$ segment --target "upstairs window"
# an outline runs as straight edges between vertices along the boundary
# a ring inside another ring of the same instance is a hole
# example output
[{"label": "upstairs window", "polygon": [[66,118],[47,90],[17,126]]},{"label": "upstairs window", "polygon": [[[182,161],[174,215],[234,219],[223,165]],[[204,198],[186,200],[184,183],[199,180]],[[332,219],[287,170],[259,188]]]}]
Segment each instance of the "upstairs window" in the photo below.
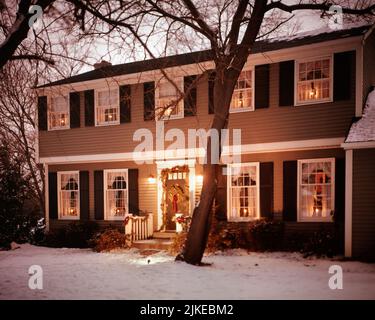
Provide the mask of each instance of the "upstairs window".
[{"label": "upstairs window", "polygon": [[246,71],[242,71],[238,79],[233,92],[230,108],[230,112],[234,112],[249,111],[254,109],[253,104],[253,73],[250,69]]},{"label": "upstairs window", "polygon": [[112,125],[120,123],[119,108],[119,93],[118,88],[114,89],[108,89],[97,92],[97,97],[96,102],[97,100],[96,111],[96,126],[107,125]]},{"label": "upstairs window", "polygon": [[297,82],[296,105],[332,101],[332,58],[328,57],[319,59],[300,62],[297,62],[297,79],[296,84]]},{"label": "upstairs window", "polygon": [[58,196],[59,218],[62,219],[79,219],[79,207],[79,172],[74,171],[70,172],[58,172]]},{"label": "upstairs window", "polygon": [[229,171],[228,182],[228,201],[229,199],[228,208],[228,221],[247,221],[259,218],[259,163],[244,163],[240,164],[235,164],[228,166]]},{"label": "upstairs window", "polygon": [[158,100],[156,104],[156,110],[157,118],[161,120],[176,119],[184,117],[183,103],[183,98],[178,101],[179,97],[179,93],[176,87],[182,88],[182,79],[173,79],[174,83],[170,82],[163,78],[159,83],[157,89],[157,94]]},{"label": "upstairs window", "polygon": [[119,170],[105,170],[104,190],[105,206],[105,214],[107,220],[122,220],[128,212],[128,169],[121,169]]},{"label": "upstairs window", "polygon": [[331,221],[331,213],[334,209],[334,181],[335,163],[334,158],[330,158],[326,159],[298,160],[298,205],[299,221]]},{"label": "upstairs window", "polygon": [[50,103],[50,107],[48,111],[48,122],[49,130],[60,129],[65,129],[69,128],[69,108],[68,97],[66,96],[57,96],[55,97],[51,97]]}]

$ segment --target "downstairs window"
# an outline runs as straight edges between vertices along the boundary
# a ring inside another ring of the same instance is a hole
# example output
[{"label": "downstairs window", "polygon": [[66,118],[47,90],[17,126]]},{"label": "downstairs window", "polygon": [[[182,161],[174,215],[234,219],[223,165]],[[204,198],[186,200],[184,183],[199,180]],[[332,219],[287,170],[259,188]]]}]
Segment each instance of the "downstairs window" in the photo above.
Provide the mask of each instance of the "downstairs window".
[{"label": "downstairs window", "polygon": [[228,189],[228,221],[247,221],[259,218],[259,163],[242,163],[240,164],[233,164],[228,166],[228,173],[229,173],[227,181]]},{"label": "downstairs window", "polygon": [[318,221],[327,222],[331,221],[331,214],[334,209],[334,188],[335,158],[330,158],[326,159],[298,160],[298,221]]},{"label": "downstairs window", "polygon": [[79,171],[71,171],[69,172],[58,172],[58,201],[59,215],[59,219],[79,219],[80,214],[79,207]]},{"label": "downstairs window", "polygon": [[107,220],[123,220],[125,215],[128,213],[128,169],[118,169],[114,170],[104,170],[104,188],[105,210],[105,216]]}]

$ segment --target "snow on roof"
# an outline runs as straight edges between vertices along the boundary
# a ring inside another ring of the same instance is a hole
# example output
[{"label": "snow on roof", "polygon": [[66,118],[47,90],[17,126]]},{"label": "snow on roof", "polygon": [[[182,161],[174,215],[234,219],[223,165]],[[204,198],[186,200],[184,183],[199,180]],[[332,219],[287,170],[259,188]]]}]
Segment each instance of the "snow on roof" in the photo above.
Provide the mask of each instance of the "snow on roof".
[{"label": "snow on roof", "polygon": [[362,118],[356,122],[352,124],[349,133],[347,137],[346,142],[362,142],[375,141],[375,88],[369,93],[366,104],[364,109]]},{"label": "snow on roof", "polygon": [[267,42],[292,41],[290,40],[300,39],[313,36],[330,33],[335,32],[342,30],[342,31],[357,28],[368,26],[370,26],[368,22],[360,21],[361,22],[343,24],[341,28],[334,29],[331,27],[327,25],[323,27],[307,31],[299,32],[296,33],[292,35],[285,36],[271,37],[267,39]]}]

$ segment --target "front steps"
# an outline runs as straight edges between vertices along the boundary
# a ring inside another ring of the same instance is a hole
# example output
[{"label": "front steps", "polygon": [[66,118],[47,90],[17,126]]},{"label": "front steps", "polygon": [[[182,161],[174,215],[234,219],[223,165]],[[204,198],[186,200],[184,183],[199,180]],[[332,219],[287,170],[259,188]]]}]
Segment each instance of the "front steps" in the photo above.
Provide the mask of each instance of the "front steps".
[{"label": "front steps", "polygon": [[173,243],[173,239],[176,235],[176,233],[174,232],[170,232],[167,231],[163,232],[155,232],[152,239],[144,240],[139,240],[133,241],[132,246],[132,247],[137,248],[141,250],[153,249],[154,250],[168,250],[170,245]]}]

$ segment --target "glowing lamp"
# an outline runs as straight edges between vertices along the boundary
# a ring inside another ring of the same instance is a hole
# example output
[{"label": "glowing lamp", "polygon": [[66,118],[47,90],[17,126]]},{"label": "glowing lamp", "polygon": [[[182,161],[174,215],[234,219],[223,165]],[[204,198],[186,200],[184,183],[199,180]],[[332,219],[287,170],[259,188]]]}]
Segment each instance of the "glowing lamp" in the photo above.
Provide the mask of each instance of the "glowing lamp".
[{"label": "glowing lamp", "polygon": [[150,174],[148,178],[148,182],[151,184],[154,184],[156,181],[155,177],[151,174]]},{"label": "glowing lamp", "polygon": [[202,184],[203,182],[203,175],[197,175],[196,178],[197,183]]}]

